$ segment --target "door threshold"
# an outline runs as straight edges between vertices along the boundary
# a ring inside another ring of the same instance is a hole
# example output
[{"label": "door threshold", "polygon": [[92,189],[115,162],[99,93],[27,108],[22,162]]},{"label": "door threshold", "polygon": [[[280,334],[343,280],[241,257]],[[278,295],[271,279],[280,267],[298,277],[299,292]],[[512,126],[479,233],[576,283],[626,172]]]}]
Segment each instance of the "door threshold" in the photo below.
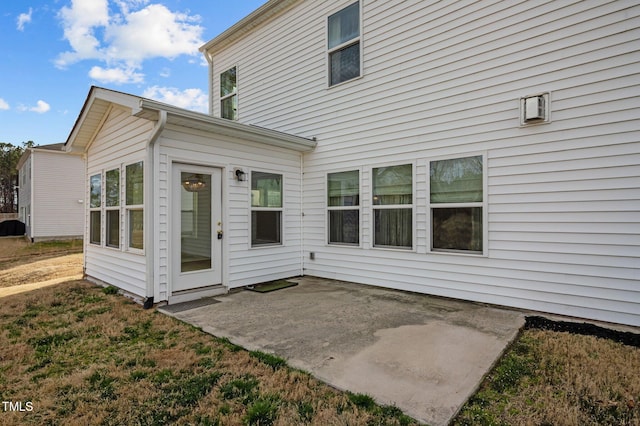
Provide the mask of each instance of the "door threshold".
[{"label": "door threshold", "polygon": [[169,297],[168,304],[171,305],[171,304],[187,302],[197,300],[203,298],[217,296],[225,294],[229,291],[227,288],[221,284],[216,285],[201,287],[196,289],[184,290],[170,293],[172,294]]}]

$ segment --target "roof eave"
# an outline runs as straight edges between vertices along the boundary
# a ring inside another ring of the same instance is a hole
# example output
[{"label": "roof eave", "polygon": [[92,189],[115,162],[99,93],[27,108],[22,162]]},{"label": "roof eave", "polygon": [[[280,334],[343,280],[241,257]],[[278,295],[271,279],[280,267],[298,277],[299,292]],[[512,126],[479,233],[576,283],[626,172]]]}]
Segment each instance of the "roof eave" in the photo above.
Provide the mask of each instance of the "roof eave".
[{"label": "roof eave", "polygon": [[212,53],[223,48],[279,14],[301,0],[269,0],[264,4],[253,12],[199,48],[202,53]]}]

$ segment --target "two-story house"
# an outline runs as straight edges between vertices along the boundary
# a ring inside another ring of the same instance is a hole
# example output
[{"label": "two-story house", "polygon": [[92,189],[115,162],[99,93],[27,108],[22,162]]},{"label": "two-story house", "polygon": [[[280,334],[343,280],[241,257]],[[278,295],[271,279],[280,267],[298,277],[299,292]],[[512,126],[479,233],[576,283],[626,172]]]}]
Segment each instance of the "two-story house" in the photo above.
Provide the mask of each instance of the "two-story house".
[{"label": "two-story house", "polygon": [[16,166],[18,173],[18,219],[25,224],[26,237],[33,241],[76,239],[83,239],[85,210],[84,205],[85,172],[84,159],[78,155],[65,155],[62,143],[52,144],[26,148]]},{"label": "two-story house", "polygon": [[458,2],[349,0],[326,2],[272,0],[201,48],[209,63],[210,115],[199,114],[123,93],[93,87],[66,144],[67,150],[88,155],[86,273],[95,280],[116,285],[150,302],[186,300],[264,281],[298,275],[313,275],[442,296],[640,326],[640,63],[640,6],[631,1],[589,2]]}]

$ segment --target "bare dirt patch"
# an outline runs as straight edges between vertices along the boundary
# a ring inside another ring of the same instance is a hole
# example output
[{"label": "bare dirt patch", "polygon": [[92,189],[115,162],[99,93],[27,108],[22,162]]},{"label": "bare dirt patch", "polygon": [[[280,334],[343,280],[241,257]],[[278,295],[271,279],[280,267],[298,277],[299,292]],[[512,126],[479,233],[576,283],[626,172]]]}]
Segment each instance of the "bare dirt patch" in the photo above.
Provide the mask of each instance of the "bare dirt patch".
[{"label": "bare dirt patch", "polygon": [[[16,266],[6,263],[4,269],[0,269],[0,288],[17,286],[21,285],[34,283],[72,276],[76,277],[82,273],[82,261],[83,257],[82,253],[76,253],[55,257],[32,257],[28,258],[33,262],[19,264]],[[28,259],[21,259],[23,263]]]},{"label": "bare dirt patch", "polygon": [[16,287],[23,287],[28,291],[38,287],[33,284],[41,283],[51,285],[52,281],[68,278],[78,279],[82,275],[83,256],[81,252],[82,248],[82,241],[77,240],[65,241],[53,241],[33,243],[24,238],[4,237],[0,239],[0,295],[12,294],[16,293]]}]

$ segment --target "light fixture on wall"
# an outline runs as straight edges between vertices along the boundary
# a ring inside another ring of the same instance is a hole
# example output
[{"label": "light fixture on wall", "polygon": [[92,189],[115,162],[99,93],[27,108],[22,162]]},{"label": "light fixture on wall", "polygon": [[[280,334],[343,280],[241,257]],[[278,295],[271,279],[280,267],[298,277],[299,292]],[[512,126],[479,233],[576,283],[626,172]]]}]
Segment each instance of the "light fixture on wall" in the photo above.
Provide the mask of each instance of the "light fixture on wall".
[{"label": "light fixture on wall", "polygon": [[238,168],[234,169],[235,176],[237,180],[237,181],[242,182],[246,180],[246,174],[242,169]]},{"label": "light fixture on wall", "polygon": [[202,190],[206,188],[206,183],[203,178],[202,174],[192,174],[185,179],[182,183],[184,189],[190,192],[197,192]]}]

